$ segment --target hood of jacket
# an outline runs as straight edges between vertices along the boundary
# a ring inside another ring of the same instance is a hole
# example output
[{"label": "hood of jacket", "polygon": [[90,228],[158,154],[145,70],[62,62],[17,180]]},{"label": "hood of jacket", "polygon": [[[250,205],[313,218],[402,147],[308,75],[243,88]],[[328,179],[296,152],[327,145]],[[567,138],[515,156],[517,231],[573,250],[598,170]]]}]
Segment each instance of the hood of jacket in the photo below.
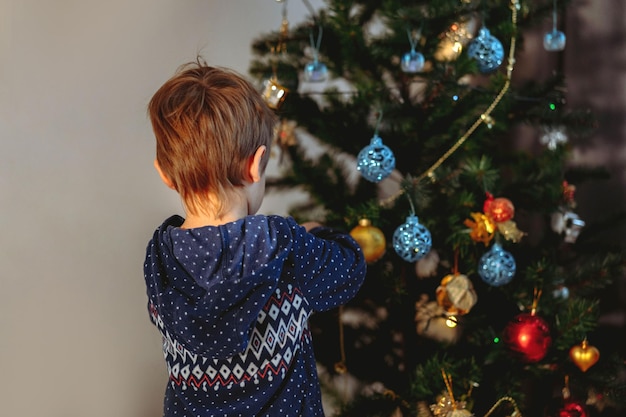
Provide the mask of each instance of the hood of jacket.
[{"label": "hood of jacket", "polygon": [[286,258],[290,251],[295,221],[276,216],[252,216],[222,225],[188,229],[180,229],[184,219],[179,216],[171,216],[157,229],[148,245],[144,272],[151,311],[156,311],[162,324],[162,331],[193,353],[216,359],[226,358],[244,350],[259,314],[276,287]]}]

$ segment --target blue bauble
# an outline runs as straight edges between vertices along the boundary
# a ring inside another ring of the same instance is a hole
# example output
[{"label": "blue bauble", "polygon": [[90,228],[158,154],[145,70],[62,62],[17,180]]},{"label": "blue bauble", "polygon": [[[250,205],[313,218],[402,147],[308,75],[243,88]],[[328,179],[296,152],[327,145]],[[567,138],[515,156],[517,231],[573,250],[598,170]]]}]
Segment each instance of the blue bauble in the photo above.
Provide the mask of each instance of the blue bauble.
[{"label": "blue bauble", "polygon": [[393,234],[393,246],[397,254],[403,259],[408,262],[414,262],[419,260],[425,256],[430,250],[432,246],[432,239],[429,230],[418,222],[418,216],[412,215],[406,218],[406,222],[398,227]]},{"label": "blue bauble", "polygon": [[483,255],[480,260],[478,266],[478,272],[483,281],[492,286],[498,287],[509,283],[514,277],[516,270],[516,265],[514,257],[508,252],[503,249],[500,244],[494,243],[490,250]]},{"label": "blue bauble", "polygon": [[326,65],[316,60],[311,62],[305,65],[304,72],[304,80],[308,82],[321,82],[326,80],[328,74],[328,70]]},{"label": "blue bauble", "polygon": [[552,31],[545,34],[544,37],[543,43],[546,50],[551,52],[556,51],[561,51],[565,48],[566,42],[566,37],[564,33],[560,31],[556,30],[552,30]]},{"label": "blue bauble", "polygon": [[401,68],[403,72],[408,73],[415,73],[419,72],[423,69],[425,62],[424,56],[419,52],[412,50],[406,53],[402,58],[401,63]]},{"label": "blue bauble", "polygon": [[487,28],[484,27],[480,29],[479,34],[470,44],[468,48],[468,56],[469,56],[477,61],[480,72],[485,73],[489,73],[494,71],[502,64],[504,57],[504,50],[500,41],[496,38],[492,36]]},{"label": "blue bauble", "polygon": [[357,156],[357,169],[367,181],[378,183],[392,173],[395,166],[395,157],[391,149],[382,143],[382,139],[377,135],[374,135],[369,145],[362,149]]}]

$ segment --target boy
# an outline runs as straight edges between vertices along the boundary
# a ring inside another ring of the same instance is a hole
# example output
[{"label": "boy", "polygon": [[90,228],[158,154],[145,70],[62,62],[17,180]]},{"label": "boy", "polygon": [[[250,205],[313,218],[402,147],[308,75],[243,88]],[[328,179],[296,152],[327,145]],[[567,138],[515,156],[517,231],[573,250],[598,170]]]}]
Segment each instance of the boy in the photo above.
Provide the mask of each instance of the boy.
[{"label": "boy", "polygon": [[148,109],[157,143],[155,166],[163,182],[180,194],[187,217],[172,216],[157,229],[148,245],[144,271],[151,319],[163,336],[163,348],[169,375],[164,404],[164,416],[323,416],[320,390],[307,320],[311,312],[330,309],[345,303],[355,295],[364,278],[366,265],[360,248],[350,236],[313,223],[298,225],[293,219],[255,214],[261,205],[265,186],[265,170],[274,133],[275,116],[252,85],[235,73],[198,62],[185,66],[159,89],[150,101]]}]

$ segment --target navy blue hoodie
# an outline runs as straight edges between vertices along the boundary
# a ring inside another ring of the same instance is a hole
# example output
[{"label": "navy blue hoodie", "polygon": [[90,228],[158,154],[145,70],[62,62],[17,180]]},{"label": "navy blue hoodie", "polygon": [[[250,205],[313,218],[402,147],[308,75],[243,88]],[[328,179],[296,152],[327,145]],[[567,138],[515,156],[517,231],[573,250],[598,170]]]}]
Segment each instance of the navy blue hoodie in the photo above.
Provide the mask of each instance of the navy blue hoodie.
[{"label": "navy blue hoodie", "polygon": [[327,310],[344,304],[355,295],[365,276],[366,265],[358,244],[347,234],[320,227],[307,232],[291,218],[255,215],[219,226],[181,229],[183,219],[179,216],[170,217],[156,231],[148,246],[144,269],[150,317],[163,336],[163,349],[169,375],[165,396],[164,415],[181,417],[230,416],[323,416],[319,383],[307,320],[312,312]]}]

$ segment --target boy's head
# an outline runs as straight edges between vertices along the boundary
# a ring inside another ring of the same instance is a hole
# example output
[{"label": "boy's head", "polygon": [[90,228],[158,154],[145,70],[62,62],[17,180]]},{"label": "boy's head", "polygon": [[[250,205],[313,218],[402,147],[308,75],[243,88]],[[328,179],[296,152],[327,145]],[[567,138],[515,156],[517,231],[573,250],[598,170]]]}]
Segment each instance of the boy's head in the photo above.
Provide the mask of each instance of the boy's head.
[{"label": "boy's head", "polygon": [[148,106],[148,111],[156,139],[156,161],[161,173],[181,196],[188,211],[192,213],[209,209],[219,215],[224,208],[222,203],[228,200],[231,191],[249,181],[250,160],[261,146],[267,147],[260,164],[261,174],[265,169],[269,156],[269,149],[273,139],[276,116],[253,86],[240,75],[227,69],[211,67],[200,61],[185,65],[155,93]]}]

